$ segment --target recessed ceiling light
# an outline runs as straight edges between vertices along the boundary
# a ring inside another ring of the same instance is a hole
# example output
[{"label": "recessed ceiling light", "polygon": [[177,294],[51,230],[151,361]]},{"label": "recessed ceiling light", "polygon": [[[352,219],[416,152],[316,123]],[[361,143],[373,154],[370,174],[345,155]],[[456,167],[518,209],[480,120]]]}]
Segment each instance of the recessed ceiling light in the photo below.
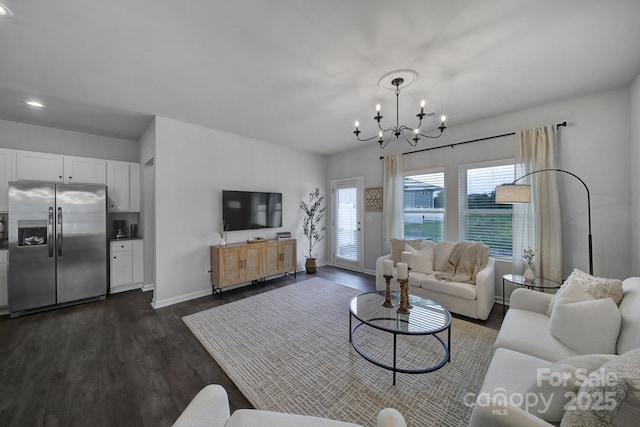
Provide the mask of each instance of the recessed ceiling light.
[{"label": "recessed ceiling light", "polygon": [[35,100],[28,100],[24,102],[30,106],[36,108],[44,108],[45,106],[42,102]]},{"label": "recessed ceiling light", "polygon": [[11,17],[13,16],[13,12],[6,6],[4,4],[0,3],[0,17]]}]

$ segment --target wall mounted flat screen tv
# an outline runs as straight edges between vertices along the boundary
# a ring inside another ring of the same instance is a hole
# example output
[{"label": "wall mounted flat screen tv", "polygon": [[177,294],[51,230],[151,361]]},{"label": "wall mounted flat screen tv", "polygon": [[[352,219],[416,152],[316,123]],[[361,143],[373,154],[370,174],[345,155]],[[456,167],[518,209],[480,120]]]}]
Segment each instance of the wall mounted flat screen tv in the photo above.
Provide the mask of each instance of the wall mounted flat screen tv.
[{"label": "wall mounted flat screen tv", "polygon": [[222,190],[222,200],[223,210],[222,215],[225,226],[229,231],[240,230],[246,230],[282,227],[282,193],[236,191]]}]

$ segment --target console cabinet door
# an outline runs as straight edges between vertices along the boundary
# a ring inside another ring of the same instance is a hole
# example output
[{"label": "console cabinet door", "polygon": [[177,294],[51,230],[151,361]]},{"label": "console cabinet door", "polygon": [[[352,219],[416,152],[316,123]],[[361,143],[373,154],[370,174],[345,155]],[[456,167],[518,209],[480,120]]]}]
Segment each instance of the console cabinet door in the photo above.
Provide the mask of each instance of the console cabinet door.
[{"label": "console cabinet door", "polygon": [[279,243],[281,258],[281,272],[294,271],[297,269],[297,253],[296,240],[288,240],[286,241],[277,242]]},{"label": "console cabinet door", "polygon": [[218,286],[223,287],[228,286],[242,282],[242,247],[236,247],[230,248],[225,247],[220,249],[220,261],[219,274],[220,274]]},{"label": "console cabinet door", "polygon": [[263,245],[252,243],[244,247],[243,254],[244,261],[243,268],[243,281],[257,280],[263,277],[262,260],[262,251]]},{"label": "console cabinet door", "polygon": [[280,246],[278,242],[269,242],[264,244],[264,255],[265,261],[264,270],[264,274],[266,277],[278,274],[280,271],[280,261],[281,255],[280,250]]}]

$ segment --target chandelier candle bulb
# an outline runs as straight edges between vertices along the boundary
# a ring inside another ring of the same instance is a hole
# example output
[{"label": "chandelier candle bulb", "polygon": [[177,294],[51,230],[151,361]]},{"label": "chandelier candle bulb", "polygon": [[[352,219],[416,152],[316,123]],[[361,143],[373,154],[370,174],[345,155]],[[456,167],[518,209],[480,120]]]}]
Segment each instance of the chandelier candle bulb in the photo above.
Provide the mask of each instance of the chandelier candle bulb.
[{"label": "chandelier candle bulb", "polygon": [[392,274],[393,265],[393,261],[389,259],[383,261],[383,275],[386,276],[391,276]]},{"label": "chandelier candle bulb", "polygon": [[397,270],[398,280],[407,280],[408,276],[408,264],[403,262],[399,262],[397,265]]}]

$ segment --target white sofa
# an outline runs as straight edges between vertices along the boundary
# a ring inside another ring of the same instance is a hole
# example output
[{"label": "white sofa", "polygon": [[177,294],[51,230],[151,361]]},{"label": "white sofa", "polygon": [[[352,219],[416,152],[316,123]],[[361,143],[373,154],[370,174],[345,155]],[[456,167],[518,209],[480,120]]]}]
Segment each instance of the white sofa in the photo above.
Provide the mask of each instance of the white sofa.
[{"label": "white sofa", "polygon": [[[200,390],[172,426],[177,427],[364,427],[358,424],[354,424],[322,418],[252,409],[239,409],[232,414],[229,408],[229,399],[225,390],[220,384],[211,384]],[[407,423],[399,412],[391,408],[386,408],[379,412],[376,427],[407,427]]]},{"label": "white sofa", "polygon": [[[495,301],[495,261],[490,256],[485,267],[477,273],[475,284],[443,281],[436,278],[437,273],[444,273],[451,252],[457,243],[442,241],[435,244],[426,240],[424,244],[434,244],[433,273],[423,273],[412,270],[409,276],[409,293],[433,300],[447,308],[451,312],[473,318],[487,320]],[[378,258],[376,264],[376,289],[383,292],[386,288],[386,282],[383,276],[383,260],[391,259],[392,255],[388,254]],[[400,290],[395,266],[392,271],[394,277],[391,281],[391,290],[396,291]]]},{"label": "white sofa", "polygon": [[[551,318],[546,314],[552,295],[521,288],[514,291],[511,296],[511,303],[494,346],[494,353],[480,392],[477,397],[470,421],[470,426],[548,426],[557,425],[562,421],[563,425],[584,425],[590,422],[578,417],[594,417],[590,403],[596,404],[595,394],[589,394],[587,376],[607,373],[602,379],[616,370],[611,367],[623,362],[633,367],[633,374],[625,377],[626,397],[614,405],[616,414],[612,425],[636,425],[640,419],[640,342],[640,276],[624,280],[622,284],[624,295],[618,309],[619,333],[608,334],[594,328],[590,320],[576,316],[575,320],[583,325],[571,325],[575,330],[575,336],[587,337],[585,345],[592,345],[592,341],[602,341],[611,338],[614,343],[614,354],[585,354],[567,345],[553,335],[550,329]],[[570,414],[565,409],[567,404],[578,408]],[[609,403],[606,393],[601,393],[599,397],[605,397],[604,403]],[[585,316],[598,317],[593,310]],[[578,396],[573,403],[565,399]],[[613,377],[619,379],[623,376],[618,373]],[[619,385],[617,380],[610,387]],[[550,404],[543,403],[542,397]]]}]

